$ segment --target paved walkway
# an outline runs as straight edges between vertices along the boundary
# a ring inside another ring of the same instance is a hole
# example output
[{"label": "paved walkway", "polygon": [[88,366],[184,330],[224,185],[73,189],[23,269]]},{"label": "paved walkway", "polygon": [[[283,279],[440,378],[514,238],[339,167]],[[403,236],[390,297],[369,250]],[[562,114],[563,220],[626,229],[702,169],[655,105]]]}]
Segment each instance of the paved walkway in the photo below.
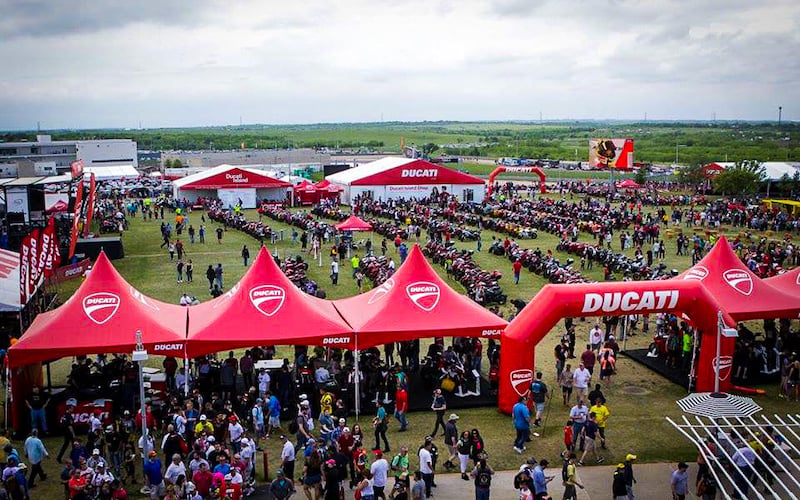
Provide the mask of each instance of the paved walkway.
[{"label": "paved walkway", "polygon": [[[638,464],[634,466],[634,474],[638,482],[634,490],[637,500],[661,500],[671,498],[669,479],[676,464],[657,463],[655,464]],[[585,490],[578,490],[578,499],[583,500],[606,500],[612,497],[611,486],[613,473],[615,468],[616,464],[608,466],[590,466],[577,468],[579,481],[585,485]],[[436,480],[438,487],[434,489],[433,500],[468,500],[474,498],[474,487],[472,481],[467,482],[461,479],[460,474],[436,474]],[[492,499],[512,500],[518,498],[518,493],[513,487],[514,471],[503,471],[495,474],[492,484],[491,495]],[[561,478],[561,465],[557,468],[547,469],[546,474],[555,476],[548,491],[554,499],[562,499],[563,489]],[[695,468],[690,464],[690,486],[694,484]],[[352,498],[352,491],[346,490],[345,498]],[[301,499],[305,497],[299,492],[292,499]],[[249,498],[265,499],[270,497],[255,495]],[[697,498],[690,492],[686,499]]]}]

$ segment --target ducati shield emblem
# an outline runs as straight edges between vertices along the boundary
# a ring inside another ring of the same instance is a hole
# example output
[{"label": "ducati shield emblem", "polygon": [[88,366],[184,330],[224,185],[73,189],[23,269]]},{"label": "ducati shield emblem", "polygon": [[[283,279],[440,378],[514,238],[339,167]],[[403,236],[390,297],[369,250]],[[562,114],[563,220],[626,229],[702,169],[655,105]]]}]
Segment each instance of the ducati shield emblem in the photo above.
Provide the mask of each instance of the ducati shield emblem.
[{"label": "ducati shield emblem", "polygon": [[520,369],[510,372],[510,381],[513,388],[519,396],[524,396],[528,391],[533,378],[533,370],[529,369]]},{"label": "ducati shield emblem", "polygon": [[84,298],[82,304],[85,313],[90,320],[99,325],[102,325],[110,320],[118,310],[120,305],[120,299],[117,295],[107,292],[99,292],[90,295]]},{"label": "ducati shield emblem", "polygon": [[150,301],[147,297],[137,290],[130,286],[130,293],[133,299],[138,301],[149,308],[157,311],[159,310],[158,306]]},{"label": "ducati shield emblem", "polygon": [[376,288],[372,293],[368,301],[368,305],[376,302],[380,300],[394,287],[395,283],[392,277],[385,282]]},{"label": "ducati shield emblem", "polygon": [[425,311],[428,312],[432,311],[438,303],[440,298],[440,290],[439,286],[433,283],[420,281],[411,284],[406,287],[407,294],[413,303]]},{"label": "ducati shield emblem", "polygon": [[[719,377],[721,382],[727,380],[731,373],[732,367],[732,356],[726,355],[721,355],[719,365]],[[717,360],[713,358],[712,363],[712,369],[716,371],[717,364]]]},{"label": "ducati shield emblem", "polygon": [[250,290],[249,296],[253,305],[258,311],[267,316],[272,316],[277,313],[285,302],[286,294],[284,289],[280,287],[272,285],[261,285]]},{"label": "ducati shield emblem", "polygon": [[708,276],[709,272],[707,268],[703,266],[695,266],[687,271],[686,275],[682,278],[685,280],[696,280],[701,281]]},{"label": "ducati shield emblem", "polygon": [[727,284],[744,295],[749,296],[753,290],[753,281],[750,275],[745,271],[741,269],[729,269],[723,273],[723,277]]}]

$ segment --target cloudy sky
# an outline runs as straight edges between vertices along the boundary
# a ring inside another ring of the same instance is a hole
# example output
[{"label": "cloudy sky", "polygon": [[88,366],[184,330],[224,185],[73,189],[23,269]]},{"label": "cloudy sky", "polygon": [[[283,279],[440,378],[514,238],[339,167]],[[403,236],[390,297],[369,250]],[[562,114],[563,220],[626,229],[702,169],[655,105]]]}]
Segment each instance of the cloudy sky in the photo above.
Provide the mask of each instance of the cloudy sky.
[{"label": "cloudy sky", "polygon": [[775,119],[778,105],[784,106],[784,119],[800,119],[800,0],[307,0],[292,2],[265,0],[119,0],[0,0],[0,129],[32,129],[39,120],[44,128],[196,126],[247,123],[293,123],[398,120],[474,120],[539,119],[594,118],[710,119],[715,112],[717,119]]}]

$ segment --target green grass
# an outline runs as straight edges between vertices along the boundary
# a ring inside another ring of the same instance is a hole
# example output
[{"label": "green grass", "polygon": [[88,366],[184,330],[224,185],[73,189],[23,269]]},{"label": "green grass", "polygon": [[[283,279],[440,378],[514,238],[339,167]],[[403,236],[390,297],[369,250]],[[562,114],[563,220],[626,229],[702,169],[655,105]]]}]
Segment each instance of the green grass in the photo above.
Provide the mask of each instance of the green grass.
[{"label": "green grass", "polygon": [[[612,415],[608,429],[607,463],[621,461],[626,453],[635,452],[642,462],[694,460],[694,449],[665,421],[664,416],[679,417],[681,413],[675,403],[686,391],[622,356],[617,364],[619,373],[611,386],[604,389]],[[131,284],[149,296],[168,302],[176,302],[184,291],[204,300],[210,299],[204,274],[206,265],[221,262],[225,269],[225,282],[228,287],[237,281],[245,271],[240,258],[241,247],[247,244],[254,258],[258,245],[255,239],[234,230],[227,231],[220,246],[212,236],[205,245],[187,243],[187,258],[194,260],[196,282],[175,284],[174,267],[166,251],[160,248],[159,222],[135,219],[123,237],[126,257],[113,263]],[[513,436],[510,419],[492,407],[458,411],[460,429],[477,428],[483,433],[492,466],[499,470],[515,469],[522,460],[511,448]],[[500,270],[506,275],[500,282],[509,297],[529,301],[546,282],[542,278],[524,270],[520,286],[511,283],[511,263],[506,259],[483,252],[474,254],[476,261],[487,270]],[[569,410],[561,405],[560,394],[551,401],[544,435],[529,444],[529,454],[554,461],[561,448],[561,431]],[[388,435],[393,450],[404,444],[416,450],[423,436],[432,430],[432,412],[416,412],[409,416],[410,432],[399,434],[396,422],[391,423]],[[354,295],[358,290],[343,265],[339,287],[331,286],[328,276],[329,262],[326,249],[322,268],[311,262],[308,275],[320,283],[332,299]],[[537,368],[543,371],[551,389],[556,381],[551,351],[562,332],[557,326],[537,347]],[[51,458],[44,465],[50,478],[35,489],[36,498],[54,498],[62,492],[56,480],[59,469]],[[300,245],[291,246],[291,226],[268,220],[269,225],[284,232],[284,240],[268,247],[283,257],[298,254]],[[758,401],[765,409],[765,414],[785,412],[794,407],[774,396],[776,391],[774,386]],[[667,266],[683,270],[690,265],[689,257],[676,257],[674,240],[664,239],[667,243]],[[522,247],[554,249],[558,241],[555,236],[541,232],[537,240],[520,240]],[[53,363],[52,376],[55,384],[64,383],[70,359]],[[272,471],[276,469],[280,443],[272,439],[266,446]],[[577,322],[578,346],[587,338],[591,322]],[[649,337],[638,335],[629,340],[629,347],[644,347],[650,342]],[[53,457],[57,453],[61,439],[48,437],[45,441]],[[629,395],[621,389],[629,385],[645,389],[645,395]],[[60,292],[63,299],[75,290],[77,282],[62,286]],[[445,276],[442,267],[433,266],[456,290],[463,291],[462,287]],[[497,233],[483,232],[484,249],[492,236],[503,237]],[[189,220],[197,227],[200,223],[201,213],[192,213]],[[601,270],[595,265],[595,270],[585,274],[599,280]],[[367,233],[357,239],[373,237],[373,242],[379,244],[381,237]],[[475,248],[475,242],[456,242],[459,247]],[[208,234],[213,234],[216,224],[207,224]],[[369,427],[369,415],[361,419],[362,425]],[[280,353],[288,355],[290,347],[283,346]],[[152,356],[151,364],[158,366],[160,359]],[[511,312],[511,305],[502,309],[506,316]],[[391,245],[389,254],[399,261]],[[589,235],[581,234],[581,240],[589,241]],[[566,254],[555,252],[559,258],[567,258]],[[247,216],[256,217],[255,211],[249,211]],[[618,240],[614,239],[614,248],[618,249]],[[15,442],[19,450],[22,442]]]}]

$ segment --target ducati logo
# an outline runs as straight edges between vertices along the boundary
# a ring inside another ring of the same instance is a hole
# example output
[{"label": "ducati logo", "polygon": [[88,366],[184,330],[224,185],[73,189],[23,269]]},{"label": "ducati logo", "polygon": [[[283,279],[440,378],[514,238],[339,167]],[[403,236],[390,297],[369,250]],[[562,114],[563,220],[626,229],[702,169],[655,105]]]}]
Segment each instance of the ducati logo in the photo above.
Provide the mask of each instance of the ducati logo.
[{"label": "ducati logo", "polygon": [[411,284],[406,287],[406,291],[408,296],[412,301],[416,305],[425,311],[429,312],[433,310],[439,302],[440,292],[439,286],[433,283],[420,281]]},{"label": "ducati logo", "polygon": [[707,268],[703,266],[695,266],[687,271],[686,275],[682,278],[685,280],[696,280],[701,281],[708,276],[709,272]]},{"label": "ducati logo", "polygon": [[510,372],[510,381],[513,388],[519,396],[524,396],[528,391],[533,378],[533,370],[529,369],[520,369]]},{"label": "ducati logo", "polygon": [[[719,378],[721,382],[727,380],[730,375],[732,368],[732,356],[720,355],[719,372]],[[717,360],[713,358],[712,364],[712,368],[716,373],[717,364]]]},{"label": "ducati logo", "polygon": [[85,297],[82,304],[85,313],[90,320],[99,325],[102,325],[111,319],[117,311],[120,305],[120,298],[114,294],[106,292],[98,292]]},{"label": "ducati logo", "polygon": [[151,301],[139,291],[130,286],[130,293],[133,299],[138,301],[147,307],[156,311],[160,310],[157,305]]},{"label": "ducati logo", "polygon": [[368,301],[368,304],[372,304],[382,299],[395,285],[395,282],[392,277],[375,289],[372,293]]},{"label": "ducati logo", "polygon": [[753,287],[753,282],[751,276],[745,271],[741,269],[729,269],[723,273],[723,277],[728,285],[744,295],[748,296],[752,293]]},{"label": "ducati logo", "polygon": [[800,273],[798,273],[796,277],[796,285],[800,286]]},{"label": "ducati logo", "polygon": [[249,296],[252,303],[258,311],[267,316],[272,316],[279,311],[285,301],[286,295],[285,290],[280,287],[272,285],[261,285],[250,290]]}]

